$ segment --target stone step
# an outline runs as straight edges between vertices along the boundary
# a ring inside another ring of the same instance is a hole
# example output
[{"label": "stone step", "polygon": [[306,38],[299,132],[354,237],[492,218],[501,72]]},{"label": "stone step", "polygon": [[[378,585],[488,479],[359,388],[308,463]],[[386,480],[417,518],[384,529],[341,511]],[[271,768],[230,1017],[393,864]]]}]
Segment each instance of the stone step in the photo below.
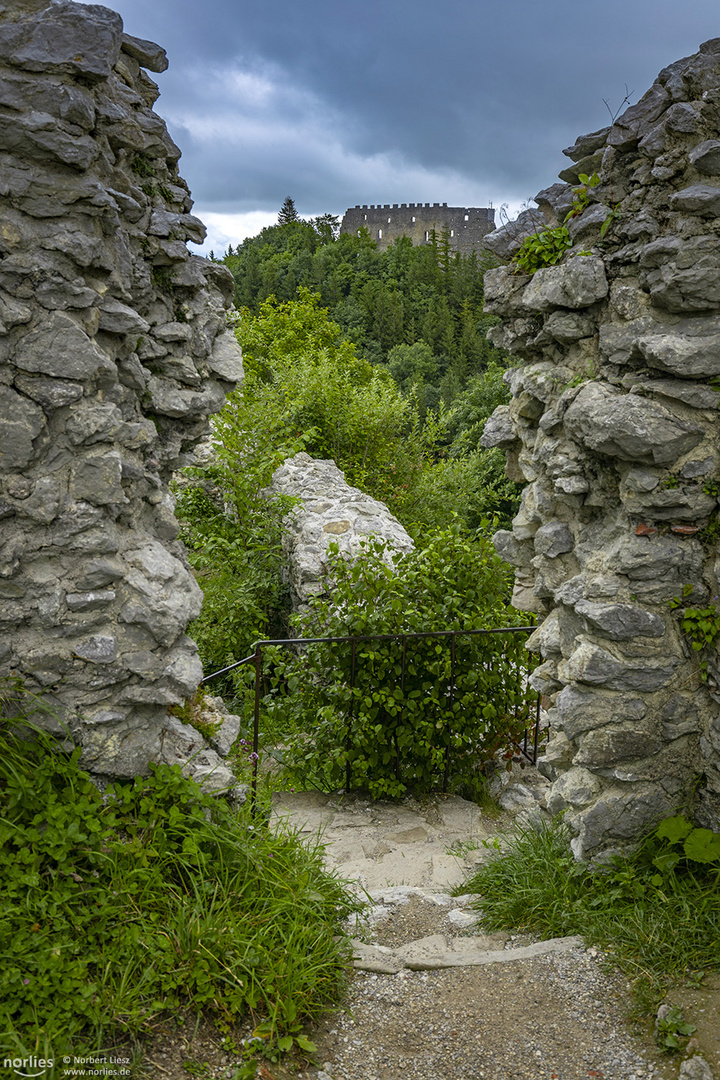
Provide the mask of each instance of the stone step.
[{"label": "stone step", "polygon": [[530,959],[551,953],[568,952],[577,948],[584,948],[583,938],[579,936],[554,938],[518,948],[488,949],[488,937],[446,939],[444,935],[438,934],[414,941],[394,949],[353,939],[353,964],[356,969],[377,973],[396,974],[404,969],[416,971],[507,963]]}]

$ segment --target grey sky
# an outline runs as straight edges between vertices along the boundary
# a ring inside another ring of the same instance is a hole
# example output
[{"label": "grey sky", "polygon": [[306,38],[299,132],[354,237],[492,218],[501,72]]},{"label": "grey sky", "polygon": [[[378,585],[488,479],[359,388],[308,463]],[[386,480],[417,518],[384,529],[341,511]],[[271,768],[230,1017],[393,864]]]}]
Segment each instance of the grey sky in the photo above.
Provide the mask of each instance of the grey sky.
[{"label": "grey sky", "polygon": [[603,99],[615,110],[628,86],[637,101],[664,65],[696,51],[701,42],[720,34],[718,0],[608,0],[598,3],[554,0],[303,0],[114,0],[129,33],[159,41],[168,51],[171,69],[158,77],[162,94],[157,107],[183,151],[181,169],[193,192],[197,213],[208,221],[215,247],[268,223],[289,193],[303,216],[342,211],[357,203],[444,201],[452,205],[518,205],[554,180],[566,161],[560,151],[577,136],[609,122]]}]

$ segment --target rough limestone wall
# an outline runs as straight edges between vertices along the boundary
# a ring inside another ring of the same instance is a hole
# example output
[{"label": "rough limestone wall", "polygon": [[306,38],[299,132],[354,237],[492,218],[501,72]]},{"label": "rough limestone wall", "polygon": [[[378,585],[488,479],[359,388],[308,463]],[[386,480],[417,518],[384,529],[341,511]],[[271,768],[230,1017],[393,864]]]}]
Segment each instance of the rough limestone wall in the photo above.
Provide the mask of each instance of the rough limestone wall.
[{"label": "rough limestone wall", "polygon": [[275,493],[294,497],[301,500],[285,518],[283,524],[283,551],[293,610],[300,610],[314,598],[326,592],[327,549],[331,542],[337,543],[342,554],[352,558],[362,551],[363,542],[372,537],[387,541],[397,553],[406,553],[415,547],[411,537],[384,504],[348,484],[342,471],[331,460],[317,460],[302,452],[285,461],[273,474],[271,489]]},{"label": "rough limestone wall", "polygon": [[[152,108],[159,90],[145,71],[162,72],[168,64],[162,48],[123,34],[121,17],[102,6],[32,0],[4,4],[0,19],[0,675],[20,673],[28,688],[45,696],[84,748],[83,763],[95,773],[124,776],[140,773],[153,760],[184,760],[203,746],[195,731],[166,716],[168,706],[193,693],[202,675],[195,644],[184,634],[187,623],[200,612],[201,596],[180,543],[167,483],[241,374],[240,352],[224,318],[232,296],[232,280],[225,268],[189,254],[185,241],[201,242],[205,234],[177,165],[180,153]],[[194,761],[200,769],[213,769],[219,760],[211,753]]]},{"label": "rough limestone wall", "polygon": [[[566,153],[574,163],[555,185],[535,197],[549,227],[563,222],[580,172],[601,175],[586,210],[568,223],[574,246],[560,265],[525,276],[506,266],[486,274],[486,310],[503,318],[493,337],[524,362],[510,374],[513,402],[497,410],[486,426],[483,444],[508,450],[508,475],[527,484],[512,531],[495,535],[497,550],[518,569],[514,605],[546,616],[530,643],[545,659],[537,677],[550,707],[552,736],[543,767],[553,782],[548,804],[552,811],[566,810],[577,834],[572,846],[579,858],[628,843],[664,816],[693,801],[695,817],[704,826],[720,830],[720,728],[717,653],[708,657],[708,683],[668,602],[689,585],[688,605],[711,605],[720,593],[717,532],[720,450],[718,419],[720,363],[720,38],[662,71],[651,89],[608,128],[581,138]],[[603,221],[616,212],[604,241],[599,235]]]}]

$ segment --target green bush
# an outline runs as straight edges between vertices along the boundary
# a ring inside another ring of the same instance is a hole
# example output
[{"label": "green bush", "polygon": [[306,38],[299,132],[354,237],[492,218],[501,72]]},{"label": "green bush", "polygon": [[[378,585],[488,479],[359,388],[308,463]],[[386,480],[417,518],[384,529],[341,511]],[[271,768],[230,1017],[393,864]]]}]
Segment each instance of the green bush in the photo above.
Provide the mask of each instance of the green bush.
[{"label": "green bush", "polygon": [[[404,398],[390,375],[357,356],[355,346],[343,339],[341,330],[318,305],[318,298],[304,289],[296,300],[278,305],[272,298],[264,303],[257,317],[245,311],[237,334],[245,356],[246,378],[242,388],[231,395],[217,431],[229,451],[229,437],[238,438],[238,432],[247,438],[269,429],[284,458],[303,448],[314,457],[333,459],[350,482],[395,508],[401,507],[417,473],[428,460],[427,447],[420,431],[418,413],[414,403]],[[243,459],[243,454],[236,455],[236,468]]]},{"label": "green bush", "polygon": [[0,1030],[5,1048],[56,1057],[123,1043],[149,1029],[157,1016],[186,1007],[208,1011],[216,1020],[229,1025],[249,1012],[269,1020],[262,1034],[289,1038],[336,999],[344,979],[348,953],[339,934],[341,917],[356,906],[339,882],[322,869],[320,850],[307,850],[294,835],[275,836],[206,794],[176,768],[158,767],[150,776],[111,786],[102,795],[78,765],[80,750],[62,754],[47,735],[27,726],[19,736],[5,729],[0,735],[0,947],[3,957],[3,989],[0,998]]},{"label": "green bush", "polygon": [[[286,635],[287,595],[281,576],[281,522],[294,500],[268,494],[273,471],[286,458],[303,449],[317,457],[332,457],[353,485],[383,501],[419,543],[432,530],[457,522],[474,531],[493,519],[506,526],[517,510],[520,488],[505,477],[502,452],[480,450],[477,444],[485,419],[508,394],[497,357],[487,372],[475,377],[454,407],[427,413],[421,427],[416,388],[405,398],[385,366],[374,368],[359,356],[308,290],[301,290],[298,300],[281,304],[268,299],[256,316],[245,311],[237,332],[244,351],[247,378],[214,421],[213,461],[202,468],[187,469],[176,487],[182,536],[205,597],[201,614],[191,626],[206,672],[217,670],[248,653],[254,639]],[[427,345],[399,346],[392,356],[409,370],[432,360]]]},{"label": "green bush", "polygon": [[[263,702],[263,723],[285,733],[284,761],[293,783],[329,791],[343,787],[349,770],[351,788],[364,787],[374,796],[399,796],[408,789],[423,793],[441,787],[471,787],[483,765],[500,753],[513,755],[513,742],[531,721],[534,694],[523,685],[524,635],[509,633],[458,636],[453,647],[449,637],[359,642],[316,643],[296,655],[272,654],[273,685]],[[331,556],[332,600],[317,599],[295,625],[299,637],[396,634],[418,631],[477,630],[522,623],[522,617],[505,606],[510,573],[486,541],[466,539],[456,527],[433,535],[423,548],[393,559],[382,541],[368,541],[363,555],[349,562],[336,552]]]}]

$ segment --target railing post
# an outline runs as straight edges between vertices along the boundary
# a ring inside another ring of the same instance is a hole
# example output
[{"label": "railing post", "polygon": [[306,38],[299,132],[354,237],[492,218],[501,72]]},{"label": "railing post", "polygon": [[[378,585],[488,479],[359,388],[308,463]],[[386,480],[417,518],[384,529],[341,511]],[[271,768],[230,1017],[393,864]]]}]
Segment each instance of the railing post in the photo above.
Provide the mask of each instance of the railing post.
[{"label": "railing post", "polygon": [[402,649],[401,672],[401,689],[404,694],[406,661],[406,655],[407,637],[404,633],[402,636]]},{"label": "railing post", "polygon": [[251,787],[251,815],[254,819],[256,813],[259,752],[259,726],[260,692],[262,661],[262,653],[261,644],[257,643],[253,659],[255,671],[254,707],[253,746],[253,765]]},{"label": "railing post", "polygon": [[351,649],[350,706],[348,720],[348,727],[346,745],[346,777],[345,788],[346,794],[349,794],[351,785],[351,769],[350,752],[352,745],[352,724],[354,709],[354,695],[356,652],[356,640],[354,637],[351,644]]},{"label": "railing post", "polygon": [[[452,733],[453,727],[453,712],[454,700],[455,678],[455,648],[456,634],[453,632],[450,639],[451,649],[451,658],[450,691],[449,696],[451,717],[450,730]],[[443,793],[447,793],[449,778],[450,752],[450,743],[447,741],[445,751],[445,759],[443,779]]]}]

